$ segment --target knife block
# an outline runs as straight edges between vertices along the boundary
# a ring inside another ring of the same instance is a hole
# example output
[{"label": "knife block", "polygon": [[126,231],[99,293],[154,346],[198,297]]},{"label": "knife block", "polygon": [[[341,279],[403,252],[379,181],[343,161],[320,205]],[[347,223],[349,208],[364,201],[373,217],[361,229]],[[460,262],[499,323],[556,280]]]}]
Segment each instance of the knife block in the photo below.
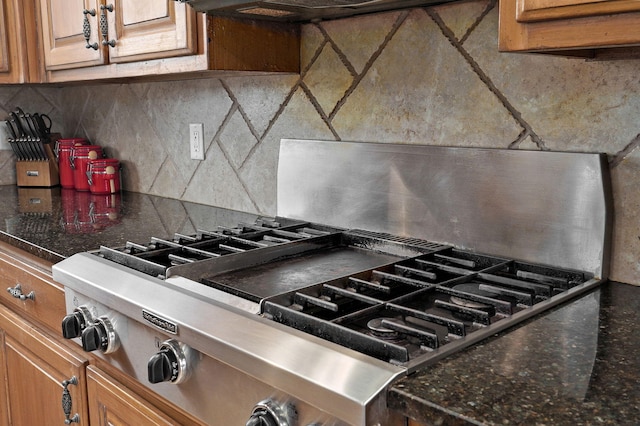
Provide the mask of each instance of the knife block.
[{"label": "knife block", "polygon": [[44,144],[44,149],[47,155],[47,160],[37,160],[35,161],[21,160],[16,161],[16,178],[18,187],[53,187],[59,185],[59,169],[57,159],[51,147],[61,137],[59,133],[53,133],[49,135],[52,143]]},{"label": "knife block", "polygon": [[50,159],[45,161],[16,161],[16,169],[17,185],[20,187],[51,187],[59,185],[59,176],[57,164],[56,162]]}]

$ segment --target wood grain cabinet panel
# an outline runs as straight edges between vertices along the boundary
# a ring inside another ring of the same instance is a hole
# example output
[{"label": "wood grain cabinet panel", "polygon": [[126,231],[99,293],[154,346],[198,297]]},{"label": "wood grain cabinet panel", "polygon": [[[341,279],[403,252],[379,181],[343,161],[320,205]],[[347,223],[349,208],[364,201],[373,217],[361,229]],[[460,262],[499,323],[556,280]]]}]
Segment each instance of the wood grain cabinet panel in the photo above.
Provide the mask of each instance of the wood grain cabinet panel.
[{"label": "wood grain cabinet panel", "polygon": [[175,1],[156,1],[120,0],[111,4],[114,8],[107,10],[108,24],[108,42],[114,45],[109,47],[109,57],[111,62],[120,62],[145,60],[195,54],[197,46],[196,15],[192,8]]},{"label": "wood grain cabinet panel", "polygon": [[510,52],[546,52],[553,53],[562,52],[574,56],[598,57],[603,52],[618,52],[624,48],[626,53],[636,56],[640,45],[640,2],[636,0],[504,0],[499,2],[499,50]]},{"label": "wood grain cabinet panel", "polygon": [[37,61],[37,33],[33,0],[0,0],[0,84],[38,82],[41,76]]},{"label": "wood grain cabinet panel", "polygon": [[[61,320],[66,312],[63,287],[52,279],[50,272],[51,264],[17,249],[11,247],[4,243],[0,243],[0,302],[18,312],[42,324],[55,331],[60,330]],[[21,293],[25,298],[16,297]]]},{"label": "wood grain cabinet panel", "polygon": [[92,426],[136,426],[140,425],[157,426],[179,425],[174,421],[166,416],[140,397],[96,367],[90,365],[87,369],[87,379],[90,414],[90,422]]},{"label": "wood grain cabinet panel", "polygon": [[86,424],[88,417],[85,370],[86,360],[59,343],[56,339],[34,327],[5,307],[0,306],[0,329],[3,335],[2,344],[0,348],[0,377],[5,388],[0,394],[3,398],[0,402],[3,410],[0,420],[14,426],[57,424],[63,424],[67,417],[62,409],[63,381],[75,378],[76,384],[67,385],[71,404],[70,418],[77,414],[80,424]]},{"label": "wood grain cabinet panel", "polygon": [[516,20],[519,22],[528,22],[545,21],[559,19],[571,19],[580,17],[616,14],[629,12],[640,11],[640,3],[636,0],[517,0]]}]

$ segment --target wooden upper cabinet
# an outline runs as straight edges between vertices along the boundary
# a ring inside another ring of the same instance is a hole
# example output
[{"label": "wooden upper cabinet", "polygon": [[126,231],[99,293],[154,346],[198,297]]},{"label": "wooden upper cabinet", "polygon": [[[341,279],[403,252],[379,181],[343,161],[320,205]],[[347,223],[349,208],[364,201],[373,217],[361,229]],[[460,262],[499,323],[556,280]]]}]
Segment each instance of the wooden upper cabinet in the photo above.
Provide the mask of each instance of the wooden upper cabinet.
[{"label": "wooden upper cabinet", "polygon": [[109,56],[111,62],[135,61],[194,54],[197,48],[196,17],[195,11],[186,5],[172,0],[166,1],[117,0],[107,5],[108,9],[103,10],[107,13],[108,30]]},{"label": "wooden upper cabinet", "polygon": [[184,4],[170,0],[115,0],[108,2],[93,0],[39,0],[42,26],[45,66],[47,70],[57,70],[92,66],[111,63],[137,61],[193,54],[196,48],[195,13],[192,9]]},{"label": "wooden upper cabinet", "polygon": [[[45,69],[50,70],[96,65],[106,63],[105,49],[99,43],[98,23],[99,11],[99,3],[95,0],[40,0],[40,9]],[[87,43],[83,29],[85,25],[90,38]]]},{"label": "wooden upper cabinet", "polygon": [[[278,72],[298,73],[300,69],[300,26],[295,24],[214,17],[195,12],[191,6],[174,0],[38,0],[45,64],[44,81],[51,83],[121,79],[135,77],[150,79],[201,77],[214,70],[217,77],[224,73],[250,72],[254,74]],[[89,42],[85,42],[85,30],[89,35]]]},{"label": "wooden upper cabinet", "polygon": [[557,19],[570,19],[580,17],[605,15],[622,13],[640,11],[640,3],[636,0],[525,0],[517,0],[516,20],[519,22],[530,22],[545,21]]},{"label": "wooden upper cabinet", "polygon": [[[39,77],[37,66],[37,42],[33,0],[0,0],[0,84],[37,82]],[[30,68],[30,58],[33,66]]]},{"label": "wooden upper cabinet", "polygon": [[499,32],[499,50],[504,51],[539,52],[572,51],[579,56],[593,56],[593,49],[607,49],[640,46],[640,1],[635,0],[501,0],[499,6],[500,21]]}]

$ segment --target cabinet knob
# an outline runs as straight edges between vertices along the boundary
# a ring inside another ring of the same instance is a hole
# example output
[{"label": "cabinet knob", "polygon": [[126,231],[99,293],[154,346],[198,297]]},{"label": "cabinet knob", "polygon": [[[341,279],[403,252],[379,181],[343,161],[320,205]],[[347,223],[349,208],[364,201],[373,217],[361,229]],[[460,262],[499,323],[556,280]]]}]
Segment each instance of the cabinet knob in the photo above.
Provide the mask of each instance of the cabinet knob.
[{"label": "cabinet knob", "polygon": [[14,287],[10,287],[6,290],[15,298],[22,300],[22,301],[29,300],[35,301],[35,293],[36,292],[32,291],[25,295],[22,292],[21,284],[17,283]]},{"label": "cabinet knob", "polygon": [[80,414],[76,413],[71,417],[72,405],[72,399],[68,387],[70,385],[77,385],[79,380],[74,376],[67,380],[62,381],[63,388],[62,399],[62,406],[65,417],[64,423],[67,424],[75,423],[79,423],[79,415]]}]

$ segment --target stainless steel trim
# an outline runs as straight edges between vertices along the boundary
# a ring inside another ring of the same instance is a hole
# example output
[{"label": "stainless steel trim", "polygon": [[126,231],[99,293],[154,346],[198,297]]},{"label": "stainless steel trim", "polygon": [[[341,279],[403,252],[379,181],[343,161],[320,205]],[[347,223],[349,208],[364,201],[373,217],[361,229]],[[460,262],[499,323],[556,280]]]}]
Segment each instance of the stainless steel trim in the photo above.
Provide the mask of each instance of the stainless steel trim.
[{"label": "stainless steel trim", "polygon": [[[121,315],[140,322],[141,309],[164,313],[166,318],[179,324],[179,335],[175,338],[197,351],[229,365],[249,375],[352,425],[365,425],[367,416],[372,404],[380,404],[380,398],[384,398],[384,389],[396,378],[405,374],[406,369],[383,362],[248,313],[177,288],[173,284],[150,277],[88,253],[79,253],[53,266],[53,276],[56,281],[64,283],[66,287],[113,309],[117,309]],[[85,280],[88,276],[93,277],[90,284]],[[181,317],[178,322],[170,313]]]},{"label": "stainless steel trim", "polygon": [[600,278],[608,277],[611,230],[612,202],[607,158],[604,154],[443,147],[431,146],[282,139],[280,148],[277,189],[277,215],[283,217],[306,220],[349,229],[357,228],[449,244],[463,249],[553,266],[586,271]]}]

